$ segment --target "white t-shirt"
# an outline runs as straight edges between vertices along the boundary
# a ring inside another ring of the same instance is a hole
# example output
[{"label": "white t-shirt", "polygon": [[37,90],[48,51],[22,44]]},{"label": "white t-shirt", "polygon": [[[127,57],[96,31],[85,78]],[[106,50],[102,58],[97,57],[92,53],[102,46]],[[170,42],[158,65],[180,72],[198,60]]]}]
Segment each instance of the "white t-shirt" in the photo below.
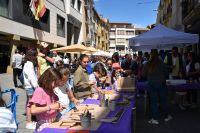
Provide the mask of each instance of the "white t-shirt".
[{"label": "white t-shirt", "polygon": [[13,132],[17,129],[17,126],[15,120],[13,116],[13,113],[8,109],[4,107],[0,107],[0,133]]},{"label": "white t-shirt", "polygon": [[[195,65],[195,70],[199,70],[200,68],[200,63],[198,62],[196,62]],[[190,68],[190,64],[192,63],[189,63],[186,67],[186,72],[189,72]]]},{"label": "white t-shirt", "polygon": [[69,60],[70,59],[67,58],[63,59],[64,64],[69,64]]},{"label": "white t-shirt", "polygon": [[68,91],[71,90],[71,84],[70,86],[67,82],[64,86],[60,87],[58,87],[54,88],[54,92],[58,97],[59,101],[63,106],[68,107],[70,102],[68,95]]},{"label": "white t-shirt", "polygon": [[95,77],[94,73],[93,73],[89,75],[89,80],[91,81],[95,81],[96,82],[94,86],[92,88],[92,92],[96,92],[96,90],[97,89],[93,88],[97,86],[97,81]]},{"label": "white t-shirt", "polygon": [[12,63],[15,65],[13,67],[15,68],[22,69],[22,65],[23,57],[21,54],[17,53],[13,55],[13,58]]},{"label": "white t-shirt", "polygon": [[24,81],[24,85],[25,89],[31,88],[35,88],[35,89],[39,86],[38,84],[37,69],[35,68],[34,67],[32,62],[28,61],[24,64],[23,73]]}]

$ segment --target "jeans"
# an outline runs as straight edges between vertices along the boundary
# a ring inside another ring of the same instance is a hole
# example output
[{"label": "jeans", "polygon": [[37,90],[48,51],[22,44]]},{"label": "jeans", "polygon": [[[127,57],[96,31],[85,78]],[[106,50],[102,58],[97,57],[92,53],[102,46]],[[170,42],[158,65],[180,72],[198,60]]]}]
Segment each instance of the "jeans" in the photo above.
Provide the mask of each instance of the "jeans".
[{"label": "jeans", "polygon": [[[13,80],[15,87],[18,87],[17,78],[17,76],[20,81],[20,78],[19,78],[22,72],[22,69],[14,68],[13,71]],[[22,81],[21,84],[23,85]]]},{"label": "jeans", "polygon": [[153,119],[157,120],[159,119],[158,104],[157,106],[158,102],[158,97],[160,101],[160,105],[164,114],[165,118],[166,117],[168,116],[168,112],[167,97],[167,89],[165,84],[161,83],[149,83],[149,91],[148,89],[150,100],[150,105],[152,113],[152,115]]}]

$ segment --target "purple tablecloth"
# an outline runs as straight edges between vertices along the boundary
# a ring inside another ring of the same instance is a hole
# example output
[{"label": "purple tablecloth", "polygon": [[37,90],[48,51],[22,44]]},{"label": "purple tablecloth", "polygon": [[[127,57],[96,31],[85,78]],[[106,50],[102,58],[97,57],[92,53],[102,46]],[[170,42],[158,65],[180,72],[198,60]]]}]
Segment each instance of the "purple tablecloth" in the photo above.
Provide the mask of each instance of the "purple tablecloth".
[{"label": "purple tablecloth", "polygon": [[[200,89],[200,83],[185,83],[187,84],[183,84],[171,85],[167,85],[168,89],[173,89],[179,91],[184,91],[192,89]],[[149,88],[148,86],[148,82],[138,82],[137,85],[137,89],[140,90],[145,90]]]},{"label": "purple tablecloth", "polygon": [[[96,130],[94,131],[90,131],[90,133],[113,133],[111,132],[116,133],[131,133],[131,126],[132,128],[131,124],[132,109],[133,108],[135,104],[134,100],[132,100],[131,105],[125,108],[125,112],[124,112],[123,116],[119,122],[115,124],[109,123],[102,123],[100,127]],[[38,133],[67,133],[68,130],[69,132],[69,129],[65,129],[51,128],[46,128],[44,129],[40,132]],[[97,100],[93,99],[88,99],[83,102],[85,104],[99,104],[101,103]],[[120,110],[121,107],[117,107],[115,111],[111,111],[108,115],[108,117],[111,117],[115,115],[118,110]]]}]

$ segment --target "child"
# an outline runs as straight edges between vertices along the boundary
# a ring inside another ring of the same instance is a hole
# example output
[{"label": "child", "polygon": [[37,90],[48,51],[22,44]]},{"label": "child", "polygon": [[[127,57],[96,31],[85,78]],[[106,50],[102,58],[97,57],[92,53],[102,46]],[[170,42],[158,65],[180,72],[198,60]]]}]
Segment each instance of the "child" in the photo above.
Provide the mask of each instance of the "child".
[{"label": "child", "polygon": [[23,70],[24,87],[26,91],[27,98],[26,115],[26,122],[27,120],[26,127],[28,129],[35,129],[36,124],[35,122],[31,122],[31,112],[30,108],[28,104],[28,102],[31,98],[34,92],[34,91],[38,86],[37,69],[38,64],[37,63],[37,51],[35,50],[28,50],[26,55],[25,58],[25,62]]},{"label": "child", "polygon": [[89,75],[89,79],[90,81],[94,81],[97,83],[93,85],[93,91],[96,92],[101,92],[101,88],[99,87],[101,87],[100,83],[105,82],[101,80],[101,78],[107,76],[107,72],[105,68],[102,63],[98,63],[94,66],[93,71],[93,73]]},{"label": "child", "polygon": [[2,96],[1,87],[0,90],[0,133],[14,132],[17,128],[17,126],[15,120],[13,116],[13,114],[9,109],[5,108],[5,103],[3,99],[2,100]]},{"label": "child", "polygon": [[36,127],[36,131],[40,131],[55,120],[57,115],[57,112],[62,109],[62,106],[58,103],[58,99],[54,92],[53,93],[54,88],[58,86],[61,80],[61,75],[58,70],[57,70],[54,68],[48,68],[41,76],[38,82],[40,87],[37,88],[34,93],[31,100],[29,102],[31,106],[31,113],[35,115],[36,115],[37,121]]},{"label": "child", "polygon": [[65,108],[67,109],[61,112],[62,115],[71,109],[73,107],[69,107],[72,105],[70,105],[70,101],[76,104],[80,103],[79,102],[74,96],[72,90],[71,91],[71,87],[68,83],[68,79],[69,79],[70,72],[68,68],[60,67],[62,68],[58,68],[59,73],[60,72],[62,76],[62,80],[59,85],[61,86],[57,87],[54,89],[54,93],[58,96],[59,102],[64,108]]}]

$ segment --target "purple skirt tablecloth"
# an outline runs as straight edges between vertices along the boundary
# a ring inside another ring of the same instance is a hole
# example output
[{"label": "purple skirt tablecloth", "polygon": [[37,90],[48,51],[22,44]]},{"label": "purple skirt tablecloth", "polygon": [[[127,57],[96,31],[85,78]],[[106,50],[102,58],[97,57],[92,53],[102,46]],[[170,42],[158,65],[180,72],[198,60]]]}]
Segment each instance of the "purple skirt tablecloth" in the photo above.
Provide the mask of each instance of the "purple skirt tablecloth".
[{"label": "purple skirt tablecloth", "polygon": [[[132,125],[131,127],[132,109],[134,106],[134,100],[132,100],[131,105],[127,107],[125,107],[125,111],[120,121],[119,122],[114,124],[110,123],[102,123],[100,127],[96,130],[94,131],[90,131],[90,133],[121,133],[131,133]],[[70,130],[69,129],[65,129],[51,128],[50,128],[46,128],[39,132],[37,133],[66,133]],[[83,104],[95,104],[99,105],[100,104],[99,100],[92,99],[88,99],[84,101]],[[117,111],[121,109],[121,107],[117,107],[115,111],[111,111],[108,115],[107,117],[111,117],[115,115]]]},{"label": "purple skirt tablecloth", "polygon": [[[172,89],[178,91],[185,91],[193,89],[200,89],[200,83],[188,83],[184,84],[180,84],[172,85],[167,85],[168,90],[169,89]],[[137,85],[137,89],[140,90],[146,90],[150,87],[148,87],[148,82],[138,82]]]}]

